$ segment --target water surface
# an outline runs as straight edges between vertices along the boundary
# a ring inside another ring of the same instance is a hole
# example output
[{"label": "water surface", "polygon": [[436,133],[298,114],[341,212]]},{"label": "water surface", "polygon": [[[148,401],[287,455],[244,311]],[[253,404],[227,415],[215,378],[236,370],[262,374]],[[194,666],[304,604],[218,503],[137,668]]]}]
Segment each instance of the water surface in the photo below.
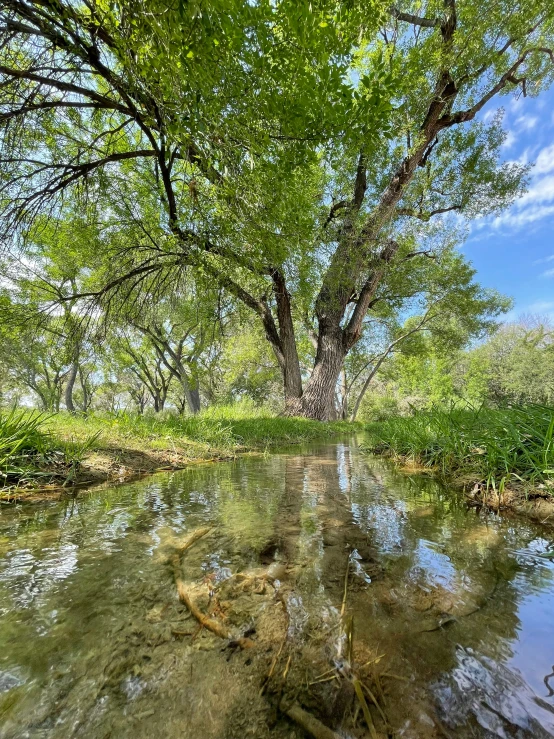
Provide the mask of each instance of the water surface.
[{"label": "water surface", "polygon": [[[406,476],[381,460],[360,453],[355,441],[286,450],[282,453],[200,466],[37,506],[0,508],[0,736],[5,737],[304,737],[277,709],[279,695],[294,689],[298,701],[330,725],[337,724],[344,622],[353,623],[355,668],[382,691],[379,698],[389,726],[374,715],[381,737],[554,737],[554,545],[549,528],[468,508],[463,498],[424,476]],[[214,528],[185,554],[182,573],[201,605],[236,635],[251,633],[258,646],[241,652],[197,624],[177,597],[167,552],[180,537],[207,524]],[[367,730],[350,699],[341,725],[350,736],[366,736]],[[259,690],[283,641],[286,645],[265,695]]]}]

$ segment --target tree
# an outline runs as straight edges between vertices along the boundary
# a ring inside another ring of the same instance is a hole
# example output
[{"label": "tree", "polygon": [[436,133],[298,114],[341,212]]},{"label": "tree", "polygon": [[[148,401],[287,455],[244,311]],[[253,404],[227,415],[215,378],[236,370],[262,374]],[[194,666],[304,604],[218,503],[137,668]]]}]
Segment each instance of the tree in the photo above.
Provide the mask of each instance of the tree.
[{"label": "tree", "polygon": [[[110,10],[102,4],[45,3],[10,0],[3,9],[2,86],[4,223],[12,233],[68,189],[78,187],[107,204],[99,214],[113,228],[112,212],[119,210],[140,232],[144,214],[148,227],[139,238],[121,245],[117,260],[85,297],[108,301],[115,291],[153,293],[188,267],[208,276],[257,314],[282,371],[287,412],[326,420],[334,411],[335,386],[346,357],[363,335],[365,316],[375,307],[381,283],[394,279],[400,265],[423,258],[411,244],[418,225],[450,212],[467,217],[498,211],[522,191],[526,170],[513,164],[497,165],[502,133],[499,119],[486,126],[475,118],[498,93],[536,92],[551,82],[553,9],[547,0],[525,0],[515,8],[505,1],[475,5],[469,0],[449,0],[391,9],[375,4],[296,3],[254,4],[236,1],[223,7],[211,2],[202,14],[191,4],[172,8],[158,1],[147,15],[127,1]],[[310,377],[303,378],[297,344],[298,325],[313,318],[317,348]]]},{"label": "tree", "polygon": [[110,355],[116,367],[126,375],[130,375],[132,380],[124,383],[139,411],[143,413],[146,403],[143,387],[150,396],[156,413],[164,410],[172,377],[171,373],[165,366],[154,346],[139,332],[129,327],[116,331],[111,338]]},{"label": "tree", "polygon": [[181,291],[175,290],[170,299],[159,301],[154,307],[131,319],[133,325],[145,338],[151,344],[162,364],[179,385],[183,396],[183,407],[186,405],[191,413],[195,414],[199,412],[201,407],[200,386],[201,363],[202,357],[210,347],[217,335],[221,309],[218,293],[201,284],[196,286],[190,280]]},{"label": "tree", "polygon": [[383,364],[361,407],[361,413],[372,416],[409,411],[411,407],[422,408],[438,404],[478,407],[482,404],[496,406],[536,403],[551,404],[554,399],[554,360],[552,327],[548,319],[538,316],[527,316],[514,323],[505,323],[490,334],[466,348],[429,330],[418,335],[417,344],[392,354],[389,361]]},{"label": "tree", "polygon": [[535,316],[528,316],[515,323],[506,324],[484,344],[474,349],[466,360],[477,362],[485,369],[484,397],[496,403],[542,403],[549,404],[554,401],[554,329],[548,320]]},{"label": "tree", "polygon": [[78,215],[79,202],[72,202],[73,209],[65,208],[57,218],[40,216],[36,218],[26,234],[26,259],[22,260],[12,255],[4,259],[0,265],[5,284],[11,286],[12,297],[10,313],[14,324],[20,326],[30,344],[41,339],[48,345],[55,344],[56,366],[69,365],[59,378],[65,382],[64,398],[66,409],[72,413],[76,412],[73,396],[76,382],[80,381],[83,405],[82,410],[86,411],[91,390],[90,373],[84,369],[92,349],[87,340],[84,322],[78,312],[77,300],[73,297],[86,283],[87,276],[94,267],[94,245],[98,236],[88,224],[86,219]]},{"label": "tree", "polygon": [[24,388],[37,396],[42,409],[46,411],[59,411],[63,392],[63,385],[71,366],[65,353],[65,339],[61,338],[52,325],[48,325],[48,330],[38,333],[35,326],[31,325],[24,327],[19,323],[12,323],[6,318],[13,309],[13,304],[7,304],[3,317],[4,321],[0,327],[0,350],[8,369],[11,384]]},{"label": "tree", "polygon": [[475,271],[465,260],[457,249],[456,234],[447,234],[442,249],[435,248],[433,255],[417,268],[412,265],[405,275],[395,274],[400,278],[395,288],[395,299],[386,301],[387,313],[376,317],[370,330],[346,364],[349,376],[346,386],[348,396],[356,390],[356,398],[352,408],[351,419],[355,419],[364,396],[373,380],[386,362],[398,352],[406,356],[428,355],[431,347],[435,356],[451,355],[477,339],[482,339],[496,330],[498,316],[510,309],[511,301],[492,290],[484,289],[474,281]]}]

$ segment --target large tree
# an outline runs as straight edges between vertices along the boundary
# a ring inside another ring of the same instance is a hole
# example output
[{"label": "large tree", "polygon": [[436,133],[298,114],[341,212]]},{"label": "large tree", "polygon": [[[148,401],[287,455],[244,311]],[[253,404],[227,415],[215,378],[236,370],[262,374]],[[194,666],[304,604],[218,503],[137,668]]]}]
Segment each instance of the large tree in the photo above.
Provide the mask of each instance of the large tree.
[{"label": "large tree", "polygon": [[[477,118],[487,103],[502,92],[535,93],[551,81],[553,9],[547,0],[524,0],[515,7],[505,0],[476,4],[470,0],[405,4],[388,10],[380,4],[207,2],[176,5],[123,3],[5,0],[1,13],[2,206],[6,233],[24,240],[28,223],[37,213],[58,207],[59,198],[75,187],[104,205],[95,211],[110,237],[110,260],[88,297],[109,302],[116,292],[152,294],[168,288],[184,270],[194,268],[248,306],[260,319],[283,374],[287,412],[322,419],[332,416],[337,379],[346,356],[363,334],[365,316],[380,302],[391,298],[385,287],[409,261],[429,258],[417,248],[418,224],[449,213],[470,217],[501,209],[521,192],[525,171],[516,165],[497,166],[503,136],[499,118],[486,125]],[[298,356],[297,332],[300,322],[312,332],[316,348],[310,377],[303,376]]]}]

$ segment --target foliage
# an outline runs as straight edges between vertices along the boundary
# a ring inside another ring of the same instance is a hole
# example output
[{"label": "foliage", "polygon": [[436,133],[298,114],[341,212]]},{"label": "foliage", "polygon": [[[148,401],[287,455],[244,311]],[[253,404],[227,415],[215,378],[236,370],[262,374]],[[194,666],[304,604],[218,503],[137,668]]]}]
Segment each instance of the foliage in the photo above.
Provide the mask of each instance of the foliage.
[{"label": "foliage", "polygon": [[4,479],[0,480],[0,485],[4,485],[12,479],[37,475],[37,460],[42,457],[50,447],[48,436],[42,428],[48,417],[41,413],[34,413],[30,414],[14,409],[8,412],[0,411],[0,476]]},{"label": "foliage", "polygon": [[[345,360],[347,398],[343,398],[343,407],[347,400],[351,401],[351,417],[355,418],[364,396],[376,376],[384,371],[393,358],[399,371],[401,391],[411,393],[402,383],[415,383],[417,375],[414,370],[424,357],[434,356],[436,362],[446,364],[445,359],[473,340],[486,337],[496,329],[498,317],[510,307],[512,301],[493,290],[482,288],[475,280],[475,271],[457,250],[459,234],[454,233],[440,234],[440,243],[435,245],[433,252],[420,262],[409,259],[395,271],[395,281],[387,280],[382,287],[395,295],[375,307],[373,318],[368,319],[364,335]],[[448,387],[428,389],[426,394],[433,402],[452,395],[451,377],[443,372],[441,376]],[[436,372],[433,377],[440,379]]]},{"label": "foliage", "polygon": [[[64,225],[57,249],[83,268],[70,296],[51,289],[51,301],[68,305],[67,324],[79,316],[139,318],[190,280],[246,307],[262,326],[281,373],[287,412],[322,419],[333,417],[335,389],[344,361],[366,332],[365,316],[405,318],[395,297],[397,286],[427,273],[430,256],[449,273],[436,233],[453,227],[446,214],[456,213],[458,222],[504,209],[525,190],[529,167],[499,160],[504,136],[500,115],[487,123],[478,116],[494,96],[522,91],[536,94],[553,80],[553,11],[548,0],[524,0],[515,8],[506,0],[477,6],[470,0],[411,3],[399,8],[380,2],[246,2],[242,0],[171,4],[156,0],[146,10],[137,0],[44,3],[13,0],[2,11],[0,55],[0,206],[7,247],[21,263],[36,259],[42,233],[53,244],[48,222],[76,224],[81,235],[72,248]],[[71,342],[66,405],[71,406],[77,351]],[[307,333],[318,345],[306,370],[301,348]],[[195,382],[196,365],[187,372]]]},{"label": "foliage", "polygon": [[554,400],[554,349],[552,327],[547,319],[528,316],[516,323],[504,324],[484,340],[470,347],[446,347],[431,334],[422,340],[416,351],[402,351],[402,346],[382,368],[361,405],[360,418],[375,421],[388,403],[390,410],[389,415],[409,415],[412,409],[423,409],[438,405],[463,407],[484,404],[503,407],[509,404],[552,404]]},{"label": "foliage", "polygon": [[427,411],[418,411],[409,417],[396,417],[369,426],[373,448],[404,456],[449,474],[461,471],[467,471],[491,485],[502,489],[505,483],[514,479],[535,484],[554,480],[554,407],[530,405],[498,409],[482,407],[478,409],[444,409],[437,407]]},{"label": "foliage", "polygon": [[[521,403],[554,403],[554,329],[550,323],[539,317],[527,317],[518,323],[512,323],[504,326],[482,346],[470,353],[469,359],[474,362],[478,362],[486,384],[485,393],[493,402],[502,403],[510,402]],[[468,373],[471,377],[475,377],[475,367]]]}]

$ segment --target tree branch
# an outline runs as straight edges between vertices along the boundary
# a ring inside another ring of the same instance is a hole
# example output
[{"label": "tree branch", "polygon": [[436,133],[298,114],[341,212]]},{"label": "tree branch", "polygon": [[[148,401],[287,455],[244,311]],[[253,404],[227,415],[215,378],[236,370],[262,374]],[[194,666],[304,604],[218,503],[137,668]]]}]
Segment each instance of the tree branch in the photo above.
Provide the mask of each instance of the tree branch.
[{"label": "tree branch", "polygon": [[323,228],[326,228],[331,221],[335,218],[338,211],[342,209],[347,208],[349,204],[347,200],[342,200],[336,203],[331,206],[329,214],[326,220],[323,225]]},{"label": "tree branch", "polygon": [[501,77],[497,83],[475,104],[471,108],[442,116],[437,123],[442,128],[450,127],[456,124],[471,121],[477,113],[481,111],[484,106],[509,83],[518,85],[524,81],[520,78],[516,78],[515,75],[518,70],[532,52],[539,52],[547,54],[554,64],[554,51],[546,47],[529,47],[523,53]]},{"label": "tree branch", "polygon": [[111,98],[79,85],[47,77],[37,74],[31,70],[19,70],[8,67],[4,65],[0,65],[0,74],[3,74],[14,79],[21,79],[39,83],[59,90],[64,92],[68,92],[80,95],[94,101],[98,105],[103,108],[116,110],[127,115],[133,115],[132,110]]},{"label": "tree branch", "polygon": [[398,20],[404,21],[414,25],[429,28],[434,28],[441,24],[439,19],[430,19],[403,12],[398,9],[394,6],[389,7],[389,13]]},{"label": "tree branch", "polygon": [[436,209],[428,212],[418,211],[408,208],[397,208],[396,211],[397,215],[402,216],[407,216],[416,218],[425,222],[428,222],[433,216],[445,213],[447,212],[461,210],[462,206],[460,203],[455,205]]}]

